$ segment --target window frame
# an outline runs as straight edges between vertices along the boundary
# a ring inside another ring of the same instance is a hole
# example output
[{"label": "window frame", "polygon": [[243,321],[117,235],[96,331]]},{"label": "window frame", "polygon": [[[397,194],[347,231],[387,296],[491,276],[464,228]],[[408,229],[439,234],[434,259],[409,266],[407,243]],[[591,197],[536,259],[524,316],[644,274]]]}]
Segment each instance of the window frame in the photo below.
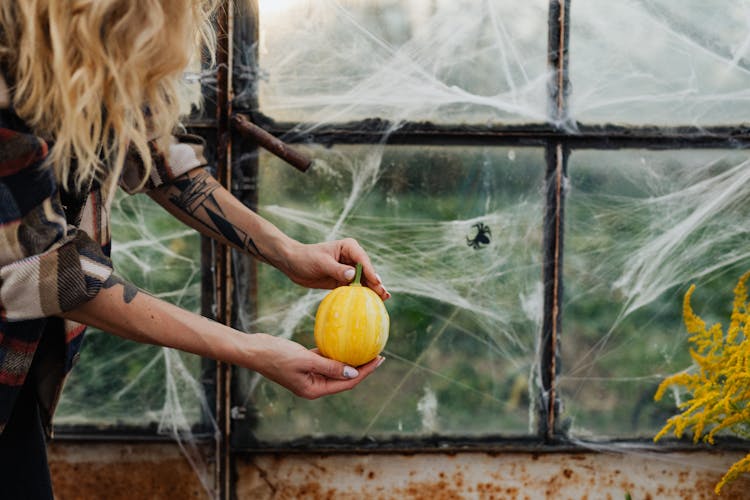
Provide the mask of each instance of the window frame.
[{"label": "window frame", "polygon": [[[234,449],[251,452],[270,451],[376,451],[488,449],[525,450],[533,449],[580,450],[581,446],[568,440],[560,418],[561,402],[556,390],[556,380],[559,374],[559,349],[563,335],[562,308],[563,233],[565,204],[564,187],[569,155],[576,150],[612,150],[633,148],[659,150],[690,148],[702,149],[743,148],[750,145],[750,131],[747,127],[728,125],[703,127],[683,126],[622,126],[573,123],[568,112],[570,89],[569,72],[570,0],[549,0],[547,60],[552,76],[548,84],[548,121],[544,123],[480,126],[404,122],[384,140],[383,130],[392,130],[390,122],[376,118],[307,127],[302,123],[276,121],[259,111],[257,94],[245,93],[233,103],[233,112],[249,116],[252,121],[288,143],[314,143],[328,146],[350,144],[489,146],[542,147],[546,153],[543,264],[544,306],[540,343],[541,385],[538,396],[536,437],[507,439],[490,436],[478,439],[442,436],[427,439],[408,436],[386,440],[357,440],[344,437],[305,438],[288,442],[270,443],[257,442],[249,435],[235,441]],[[253,0],[251,7],[235,18],[248,28],[234,35],[234,46],[258,46],[257,34],[260,21],[257,0]],[[256,159],[241,165],[239,170],[246,176],[243,189],[235,192],[257,209],[257,155],[251,155]],[[241,81],[236,87],[257,89],[248,81]],[[667,441],[665,445],[682,449],[686,445]],[[301,129],[313,130],[302,135],[294,131]],[[258,54],[254,54],[256,66]]]},{"label": "window frame", "polygon": [[[555,385],[559,370],[559,349],[564,336],[562,312],[565,203],[564,189],[569,155],[576,150],[612,150],[636,148],[657,150],[696,149],[742,149],[750,146],[750,128],[744,125],[698,126],[625,126],[573,123],[568,112],[570,88],[569,74],[570,0],[549,0],[547,60],[552,75],[548,84],[548,121],[544,123],[480,126],[408,122],[400,125],[384,142],[388,145],[495,146],[533,147],[545,149],[545,171],[542,263],[544,298],[540,348],[541,385],[535,406],[538,410],[536,435],[512,439],[495,436],[472,438],[441,436],[426,438],[408,436],[385,440],[356,439],[344,437],[309,438],[277,443],[265,443],[255,440],[245,418],[252,410],[233,403],[245,399],[236,393],[238,371],[226,364],[203,359],[202,379],[208,400],[214,404],[214,412],[194,428],[194,436],[203,443],[215,440],[219,475],[228,481],[232,453],[295,452],[484,451],[582,451],[582,446],[568,439],[560,423],[561,402]],[[187,130],[205,137],[208,147],[207,155],[214,160],[217,178],[247,206],[258,209],[258,148],[231,125],[233,114],[242,114],[275,136],[291,144],[317,143],[329,146],[344,144],[383,144],[383,133],[391,124],[378,118],[320,126],[302,135],[295,133],[298,123],[276,121],[258,111],[257,87],[253,84],[253,71],[231,72],[233,61],[248,57],[246,47],[256,47],[250,67],[257,68],[259,19],[258,0],[221,1],[217,17],[218,39],[217,79],[204,85],[205,104],[203,110],[186,121]],[[257,262],[202,237],[201,248],[201,313],[227,324],[236,324],[238,310],[254,311],[257,294]],[[139,427],[55,426],[56,438],[79,440],[173,441],[173,437],[158,435],[155,423]],[[683,441],[667,440],[658,448],[668,450],[696,449]],[[726,449],[742,449],[742,441],[727,439],[717,445]],[[210,419],[216,420],[221,435],[215,439]],[[251,89],[233,96],[232,88]]]}]

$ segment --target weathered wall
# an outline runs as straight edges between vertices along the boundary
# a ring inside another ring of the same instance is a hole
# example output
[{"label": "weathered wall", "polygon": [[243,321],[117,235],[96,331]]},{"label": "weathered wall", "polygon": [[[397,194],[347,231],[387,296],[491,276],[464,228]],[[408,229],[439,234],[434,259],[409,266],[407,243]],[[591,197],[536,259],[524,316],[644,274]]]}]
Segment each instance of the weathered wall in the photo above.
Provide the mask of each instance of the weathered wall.
[{"label": "weathered wall", "polygon": [[[635,500],[652,499],[714,499],[713,486],[732,463],[742,457],[744,453],[630,453],[626,454],[568,453],[545,454],[525,453],[496,454],[471,452],[455,454],[338,454],[244,455],[237,458],[237,498],[242,500],[285,499],[427,499],[431,500],[452,499],[624,499],[627,491]],[[206,494],[193,470],[176,445],[165,444],[85,443],[53,442],[50,447],[50,460],[56,497],[60,500],[75,499],[174,499],[206,498]],[[750,498],[750,479],[745,478],[731,486],[721,498],[737,499]]]},{"label": "weathered wall", "polygon": [[181,453],[177,445],[166,443],[152,443],[142,444],[84,442],[78,443],[53,441],[48,449],[54,492],[57,500],[72,500],[165,499],[176,500],[206,498],[207,494],[190,464]]},{"label": "weathered wall", "polygon": [[[243,460],[239,468],[238,499],[336,499],[340,498],[453,500],[458,499],[588,499],[592,500],[609,499],[623,500],[628,491],[633,500],[654,499],[716,499],[713,487],[730,465],[744,454],[704,453],[672,454],[533,454],[517,453],[507,454],[464,453],[455,455],[437,454],[407,455],[341,455],[333,456],[313,455],[259,456]],[[750,497],[750,479],[736,483],[722,498],[741,499]]]}]

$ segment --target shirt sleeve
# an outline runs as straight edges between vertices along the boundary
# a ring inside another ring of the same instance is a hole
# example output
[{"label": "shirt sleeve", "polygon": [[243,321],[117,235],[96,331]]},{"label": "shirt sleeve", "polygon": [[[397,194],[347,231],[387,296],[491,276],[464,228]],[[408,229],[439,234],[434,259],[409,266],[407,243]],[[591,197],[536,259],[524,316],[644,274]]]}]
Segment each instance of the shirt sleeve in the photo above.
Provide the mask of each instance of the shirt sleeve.
[{"label": "shirt sleeve", "polygon": [[47,144],[34,135],[0,127],[0,313],[6,321],[18,321],[52,316],[74,308],[94,297],[112,273],[112,264],[98,243],[94,242],[85,232],[67,223],[53,170],[42,164],[47,154]]},{"label": "shirt sleeve", "polygon": [[145,170],[142,158],[134,149],[128,153],[120,180],[120,186],[127,192],[132,194],[149,190],[171,182],[178,177],[195,168],[206,166],[207,162],[204,155],[205,145],[204,141],[200,136],[189,134],[177,134],[170,136],[161,150],[154,140],[150,145],[153,167],[148,178],[143,183]]}]

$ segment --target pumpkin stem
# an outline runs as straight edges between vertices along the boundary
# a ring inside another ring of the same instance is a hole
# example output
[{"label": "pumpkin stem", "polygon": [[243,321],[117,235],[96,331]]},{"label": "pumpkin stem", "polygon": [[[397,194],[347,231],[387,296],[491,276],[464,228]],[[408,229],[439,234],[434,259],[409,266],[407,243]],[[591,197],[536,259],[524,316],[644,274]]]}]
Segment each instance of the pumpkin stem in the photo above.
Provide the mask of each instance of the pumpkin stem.
[{"label": "pumpkin stem", "polygon": [[356,265],[356,273],[353,281],[350,285],[357,286],[361,286],[361,282],[362,266],[359,262]]}]

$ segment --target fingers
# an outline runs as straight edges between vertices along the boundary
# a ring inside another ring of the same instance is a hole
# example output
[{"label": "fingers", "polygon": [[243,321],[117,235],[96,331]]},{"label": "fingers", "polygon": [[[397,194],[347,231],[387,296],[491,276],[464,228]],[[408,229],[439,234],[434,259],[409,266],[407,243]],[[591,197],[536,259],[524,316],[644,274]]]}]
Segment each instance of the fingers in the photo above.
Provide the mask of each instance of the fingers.
[{"label": "fingers", "polygon": [[317,355],[313,363],[313,370],[317,373],[331,379],[347,380],[357,378],[362,371],[369,373],[379,366],[384,360],[383,356],[378,356],[369,362],[357,368],[350,366],[338,361],[322,356],[317,348],[309,350]]},{"label": "fingers", "polygon": [[360,374],[365,376],[371,374],[376,369],[385,361],[385,357],[381,356],[377,356],[376,358],[369,362],[363,365],[358,368]]},{"label": "fingers", "polygon": [[[361,366],[356,369],[335,361],[327,365],[323,370],[327,370],[327,373],[318,372],[317,375],[311,378],[312,382],[300,396],[310,399],[315,399],[322,396],[329,395],[349,390],[353,388],[374,372],[374,370],[382,364],[385,358],[379,356],[366,364]],[[326,364],[320,364],[321,368]]]},{"label": "fingers", "polygon": [[[379,295],[383,301],[391,297],[391,295],[384,286],[381,278],[376,272],[367,254],[357,241],[351,238],[347,238],[340,241],[341,247],[341,254],[345,262],[360,263],[363,269],[362,284],[369,287]],[[345,278],[344,282],[350,282],[354,275],[354,268],[350,266],[343,266],[342,272]],[[351,278],[346,279],[347,276],[351,276]]]},{"label": "fingers", "polygon": [[330,379],[339,379],[346,380],[356,378],[359,374],[357,369],[340,362],[319,355],[317,355],[313,364],[313,371]]},{"label": "fingers", "polygon": [[[384,285],[380,276],[375,272],[371,264],[369,267],[372,278],[367,278],[364,284],[370,288],[378,294],[383,301],[388,299],[392,296],[387,290]],[[364,265],[363,267],[363,275],[364,273]]]}]

